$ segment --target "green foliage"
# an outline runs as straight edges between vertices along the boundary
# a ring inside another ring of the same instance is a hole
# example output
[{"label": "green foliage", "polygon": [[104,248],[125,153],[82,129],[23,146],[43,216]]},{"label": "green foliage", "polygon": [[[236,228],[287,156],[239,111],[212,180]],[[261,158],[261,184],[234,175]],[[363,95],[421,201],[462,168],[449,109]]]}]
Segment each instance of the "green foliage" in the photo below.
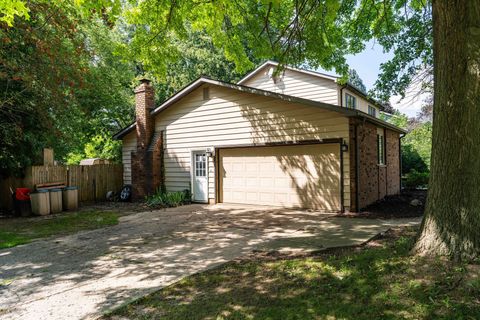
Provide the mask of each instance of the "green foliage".
[{"label": "green foliage", "polygon": [[[218,48],[204,30],[196,31],[190,26],[185,26],[183,34],[172,36],[172,52],[178,52],[175,59],[155,53],[155,59],[159,58],[169,66],[163,74],[156,72],[161,66],[156,67],[139,60],[128,43],[134,41],[135,27],[126,23],[124,18],[119,18],[121,6],[119,1],[90,1],[86,0],[45,2],[41,0],[35,0],[27,4],[31,19],[27,20],[18,18],[12,28],[0,28],[2,39],[0,57],[2,61],[0,68],[0,89],[2,93],[0,113],[0,171],[4,174],[21,173],[22,168],[40,161],[42,147],[54,147],[56,160],[74,164],[87,157],[99,157],[120,161],[120,143],[111,139],[111,135],[134,120],[133,93],[136,75],[143,74],[152,78],[156,89],[156,98],[158,103],[202,74],[227,81],[234,81],[240,79],[241,73],[235,71],[236,65],[225,58],[223,50]],[[125,4],[125,17],[132,8]],[[259,62],[252,57],[252,61]]]},{"label": "green foliage", "polygon": [[402,174],[407,174],[413,170],[424,173],[428,173],[430,169],[430,162],[432,143],[432,121],[421,122],[416,119],[409,119],[405,114],[401,114],[398,110],[393,115],[383,114],[382,119],[408,131],[408,133],[401,139],[402,167]]},{"label": "green foliage", "polygon": [[[176,60],[169,64],[167,69],[164,75],[160,75],[151,69],[151,76],[156,92],[156,98],[158,102],[162,102],[174,93],[182,88],[202,75],[216,79],[231,82],[238,81],[243,75],[243,73],[237,72],[234,63],[230,62],[225,58],[221,49],[215,47],[210,37],[205,34],[205,32],[193,31],[191,27],[187,27],[185,37],[181,39],[174,39],[174,45],[181,54]],[[261,62],[253,57],[250,59],[256,63]]]},{"label": "green foliage", "polygon": [[364,93],[367,94],[367,89],[365,85],[355,69],[349,69],[348,74],[348,83],[352,85]]},{"label": "green foliage", "polygon": [[404,143],[401,148],[402,156],[402,174],[406,174],[412,171],[423,172],[429,172],[429,168],[423,158],[419,154],[417,149],[413,145]]},{"label": "green foliage", "polygon": [[421,77],[419,81],[429,85],[432,62],[432,17],[430,0],[407,0],[379,1],[362,0],[344,1],[302,1],[294,0],[253,2],[249,0],[235,1],[225,0],[200,2],[191,0],[187,1],[160,2],[153,0],[133,2],[124,8],[124,17],[129,24],[135,25],[130,43],[124,49],[132,59],[137,59],[156,75],[161,77],[167,73],[170,63],[178,61],[183,53],[175,43],[187,37],[189,28],[195,32],[205,32],[212,40],[215,47],[220,48],[227,60],[235,63],[237,72],[245,72],[253,67],[252,58],[278,60],[282,63],[296,65],[306,64],[314,68],[321,66],[326,69],[334,69],[347,80],[348,72],[345,55],[358,53],[365,49],[365,43],[374,40],[393,54],[393,58],[381,66],[382,73],[376,84],[377,96],[386,101],[391,94],[403,94],[413,78],[422,73],[427,77]]},{"label": "green foliage", "polygon": [[12,28],[15,17],[23,18],[28,19],[30,18],[28,9],[25,2],[20,0],[2,0],[0,3],[0,21],[5,23]]},{"label": "green foliage", "polygon": [[82,153],[76,153],[72,152],[67,155],[66,160],[67,164],[71,165],[75,164],[79,164],[82,159],[91,158],[96,158],[107,159],[113,162],[117,162],[121,157],[121,141],[113,140],[111,135],[95,135],[84,145],[84,149]]},{"label": "green foliage", "polygon": [[395,110],[393,114],[389,114],[385,113],[381,114],[380,118],[383,120],[388,122],[396,126],[404,129],[408,129],[408,125],[409,121],[408,117],[404,114],[401,113],[397,110]]},{"label": "green foliage", "polygon": [[432,140],[432,122],[417,123],[411,131],[402,139],[402,144],[406,146],[410,146],[412,150],[414,150],[426,165],[428,172],[430,169],[431,160]]},{"label": "green foliage", "polygon": [[413,189],[426,188],[428,185],[429,177],[429,173],[427,172],[419,172],[414,169],[411,169],[405,176],[404,183],[404,187],[408,189]]},{"label": "green foliage", "polygon": [[[69,160],[67,154],[85,154],[85,144],[94,144],[95,154],[105,154],[118,159],[118,146],[114,146],[107,138],[130,122],[133,117],[132,96],[133,79],[135,75],[133,65],[122,61],[112,53],[117,43],[121,41],[118,30],[107,26],[95,16],[84,17],[71,2],[47,2],[38,0],[27,3],[30,19],[16,19],[13,27],[0,26],[0,59],[2,63],[0,67],[0,89],[2,93],[0,101],[0,173],[5,175],[20,173],[23,167],[37,163],[41,154],[41,148],[53,146],[57,160]],[[104,146],[98,151],[98,135],[104,139]]]},{"label": "green foliage", "polygon": [[227,60],[235,63],[236,72],[243,73],[251,69],[254,65],[251,57],[262,59],[272,58],[287,63],[296,65],[307,62],[314,68],[321,65],[329,69],[334,67],[342,74],[346,74],[348,69],[344,56],[348,45],[342,29],[337,20],[337,13],[340,9],[339,1],[317,2],[305,2],[300,8],[299,14],[302,20],[301,27],[293,28],[292,15],[296,7],[296,1],[278,1],[254,3],[247,1],[232,2],[228,0],[201,2],[191,1],[160,2],[154,1],[142,1],[125,9],[124,15],[128,23],[138,26],[134,31],[132,40],[125,50],[131,57],[139,60],[156,75],[161,76],[166,74],[171,62],[177,61],[183,53],[175,44],[178,40],[183,40],[187,37],[189,27],[194,32],[205,32],[211,38],[214,45],[220,49]]},{"label": "green foliage", "polygon": [[146,197],[146,204],[151,207],[176,207],[185,204],[190,203],[191,199],[189,189],[182,192],[162,192],[159,188],[155,194]]}]

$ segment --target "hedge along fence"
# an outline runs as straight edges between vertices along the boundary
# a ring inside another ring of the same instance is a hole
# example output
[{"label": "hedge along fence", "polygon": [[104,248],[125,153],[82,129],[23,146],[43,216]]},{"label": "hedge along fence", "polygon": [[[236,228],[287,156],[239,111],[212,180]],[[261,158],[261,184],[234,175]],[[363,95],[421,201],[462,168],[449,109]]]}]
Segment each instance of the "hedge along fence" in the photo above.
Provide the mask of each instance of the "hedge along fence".
[{"label": "hedge along fence", "polygon": [[120,164],[98,164],[100,165],[76,166],[32,166],[26,168],[24,178],[17,178],[11,177],[4,179],[0,177],[0,207],[5,208],[12,208],[12,204],[10,192],[10,186],[14,190],[19,187],[26,187],[32,189],[39,184],[58,182],[64,183],[68,186],[77,186],[79,189],[79,201],[89,201],[104,200],[107,191],[119,191],[123,184],[123,166]]}]

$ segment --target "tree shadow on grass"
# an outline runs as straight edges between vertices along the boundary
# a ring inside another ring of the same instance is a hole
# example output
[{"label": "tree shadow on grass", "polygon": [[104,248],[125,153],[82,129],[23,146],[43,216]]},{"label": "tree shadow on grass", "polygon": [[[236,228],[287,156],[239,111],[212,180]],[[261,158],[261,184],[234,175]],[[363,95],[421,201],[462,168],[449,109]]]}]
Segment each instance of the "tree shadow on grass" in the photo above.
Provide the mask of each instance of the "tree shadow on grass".
[{"label": "tree shadow on grass", "polygon": [[466,276],[465,269],[442,261],[413,257],[409,255],[413,237],[399,239],[396,244],[340,256],[233,262],[214,270],[195,275],[119,310],[115,313],[131,318],[192,319],[439,319],[476,319],[480,314],[480,303],[473,298],[480,293],[480,287],[473,288],[460,283]]}]

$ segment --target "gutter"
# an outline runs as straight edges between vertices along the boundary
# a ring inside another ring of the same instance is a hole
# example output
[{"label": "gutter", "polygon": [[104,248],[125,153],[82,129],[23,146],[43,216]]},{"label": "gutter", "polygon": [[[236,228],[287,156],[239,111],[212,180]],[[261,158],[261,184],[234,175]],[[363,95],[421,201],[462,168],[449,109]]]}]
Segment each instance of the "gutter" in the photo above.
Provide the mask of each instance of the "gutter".
[{"label": "gutter", "polygon": [[343,91],[346,87],[346,85],[342,85],[340,89],[340,107],[343,107]]},{"label": "gutter", "polygon": [[360,119],[363,119],[363,121],[368,121],[372,123],[389,129],[400,133],[406,135],[407,131],[403,129],[389,123],[380,119],[367,114],[361,111],[355,110],[354,110],[356,114],[355,116]]},{"label": "gutter", "polygon": [[399,144],[399,175],[400,189],[401,192],[402,188],[402,169],[403,165],[402,160],[401,141],[403,137],[407,134],[403,133],[401,135],[400,133]]}]

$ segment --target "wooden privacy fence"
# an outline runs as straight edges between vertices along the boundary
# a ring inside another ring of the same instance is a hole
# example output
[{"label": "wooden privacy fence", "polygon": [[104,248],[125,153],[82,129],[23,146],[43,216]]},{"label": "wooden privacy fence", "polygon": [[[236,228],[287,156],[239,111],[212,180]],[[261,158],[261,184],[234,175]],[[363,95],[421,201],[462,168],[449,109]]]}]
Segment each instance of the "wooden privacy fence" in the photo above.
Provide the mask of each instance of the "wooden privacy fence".
[{"label": "wooden privacy fence", "polygon": [[119,192],[123,184],[123,166],[120,164],[98,164],[100,165],[76,166],[32,166],[25,169],[25,177],[22,179],[12,177],[0,180],[0,207],[11,208],[12,205],[9,188],[25,187],[33,189],[38,184],[57,182],[64,182],[68,186],[77,186],[79,189],[79,201],[89,201],[104,200],[107,192],[111,190]]}]

